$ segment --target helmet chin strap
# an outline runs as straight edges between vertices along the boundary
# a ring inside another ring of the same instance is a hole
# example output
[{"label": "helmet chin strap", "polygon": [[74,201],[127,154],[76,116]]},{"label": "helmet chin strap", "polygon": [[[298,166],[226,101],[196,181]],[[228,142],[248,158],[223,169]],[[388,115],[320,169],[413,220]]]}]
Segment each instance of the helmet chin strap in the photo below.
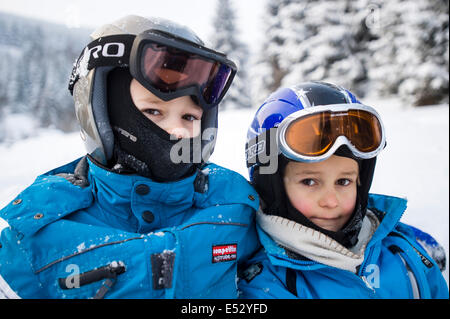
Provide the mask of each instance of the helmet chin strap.
[{"label": "helmet chin strap", "polygon": [[110,72],[108,79],[108,109],[111,126],[114,132],[114,150],[113,158],[109,160],[110,166],[125,172],[130,170],[142,176],[151,178],[159,182],[169,182],[178,180],[194,174],[198,165],[193,162],[193,154],[202,150],[196,150],[193,138],[183,140],[189,143],[189,162],[175,163],[171,157],[171,152],[175,144],[181,140],[172,140],[169,134],[142,114],[133,103],[129,89],[132,78],[127,68],[118,68]]}]

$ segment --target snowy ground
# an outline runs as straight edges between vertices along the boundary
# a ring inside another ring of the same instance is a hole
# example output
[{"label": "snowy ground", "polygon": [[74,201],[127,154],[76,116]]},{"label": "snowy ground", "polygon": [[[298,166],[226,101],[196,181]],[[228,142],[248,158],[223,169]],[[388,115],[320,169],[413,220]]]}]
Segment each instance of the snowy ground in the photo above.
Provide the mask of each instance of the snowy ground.
[{"label": "snowy ground", "polygon": [[[449,104],[423,108],[412,108],[404,107],[396,100],[365,99],[365,103],[374,106],[382,116],[387,133],[387,146],[384,152],[379,155],[376,172],[371,192],[405,197],[409,200],[408,208],[402,220],[432,234],[444,247],[448,258],[449,250]],[[78,133],[66,134],[50,130],[40,130],[35,137],[22,140],[8,146],[0,144],[0,208],[4,206],[11,200],[38,175],[83,155],[84,148]],[[216,148],[211,161],[234,170],[248,178],[244,157],[244,147],[247,128],[250,123],[255,110],[234,110],[222,112],[219,116],[219,134]],[[444,274],[448,283],[448,266]]]}]

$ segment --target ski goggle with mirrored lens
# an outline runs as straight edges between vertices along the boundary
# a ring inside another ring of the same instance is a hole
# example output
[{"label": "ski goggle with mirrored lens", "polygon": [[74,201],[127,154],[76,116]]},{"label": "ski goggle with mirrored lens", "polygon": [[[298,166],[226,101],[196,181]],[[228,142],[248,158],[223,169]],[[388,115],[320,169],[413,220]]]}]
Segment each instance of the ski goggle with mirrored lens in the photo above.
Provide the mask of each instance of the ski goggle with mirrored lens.
[{"label": "ski goggle with mirrored lens", "polygon": [[69,85],[69,89],[72,94],[74,85],[81,75],[96,67],[105,66],[129,67],[131,75],[146,88],[161,99],[166,101],[186,95],[195,96],[198,103],[204,110],[217,106],[224,96],[232,82],[237,70],[236,65],[223,54],[181,38],[155,30],[149,30],[137,36],[133,35],[116,35],[103,37],[93,41],[85,49],[74,66]]},{"label": "ski goggle with mirrored lens", "polygon": [[373,108],[360,104],[344,104],[316,106],[298,111],[287,116],[277,127],[264,131],[255,138],[249,141],[246,146],[246,152],[247,166],[251,168],[254,164],[261,165],[269,164],[272,158],[282,154],[292,160],[302,162],[319,162],[325,160],[335,153],[340,146],[346,145],[357,158],[368,159],[377,156],[386,144],[384,127],[379,115]]},{"label": "ski goggle with mirrored lens", "polygon": [[293,113],[284,119],[278,128],[277,137],[280,151],[287,157],[293,160],[304,162],[318,162],[330,157],[341,145],[346,145],[358,159],[367,159],[375,157],[385,147],[385,133],[383,124],[377,112],[372,107],[356,104],[345,104],[320,106],[309,108]]}]

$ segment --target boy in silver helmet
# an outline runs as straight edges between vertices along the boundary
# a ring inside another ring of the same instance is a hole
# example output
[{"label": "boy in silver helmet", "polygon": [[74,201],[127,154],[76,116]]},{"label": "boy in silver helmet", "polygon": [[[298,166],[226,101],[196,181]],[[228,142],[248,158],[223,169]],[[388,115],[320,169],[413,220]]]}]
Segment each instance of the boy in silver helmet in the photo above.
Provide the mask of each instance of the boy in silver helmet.
[{"label": "boy in silver helmet", "polygon": [[202,41],[189,29],[167,20],[129,16],[102,27],[92,34],[93,41],[86,46],[73,68],[69,89],[74,97],[76,113],[88,154],[84,157],[38,177],[35,182],[0,211],[0,296],[10,298],[237,298],[236,278],[238,265],[255,251],[259,245],[254,227],[254,213],[259,204],[257,194],[244,178],[237,173],[207,162],[215,145],[218,106],[232,81],[237,68],[226,56],[205,47]]}]

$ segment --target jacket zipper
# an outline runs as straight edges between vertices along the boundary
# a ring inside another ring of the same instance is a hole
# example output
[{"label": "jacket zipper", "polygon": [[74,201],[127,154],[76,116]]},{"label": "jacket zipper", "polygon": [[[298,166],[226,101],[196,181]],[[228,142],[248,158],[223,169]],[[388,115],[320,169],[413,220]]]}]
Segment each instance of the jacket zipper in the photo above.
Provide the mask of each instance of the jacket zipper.
[{"label": "jacket zipper", "polygon": [[[371,259],[373,252],[373,248],[371,247],[366,249],[368,252],[367,256],[364,259],[364,261],[360,268],[358,272],[358,274],[354,274],[357,276],[362,280],[366,287],[370,289],[375,296],[376,294],[375,288],[371,286],[364,274],[367,266],[367,262]],[[393,230],[404,214],[406,210],[406,207],[402,212],[397,222],[393,228]]]},{"label": "jacket zipper", "polygon": [[373,247],[371,247],[365,251],[369,252],[368,253],[364,259],[364,261],[360,268],[358,272],[358,274],[354,274],[357,276],[362,280],[366,287],[370,289],[373,295],[376,295],[376,291],[374,287],[369,283],[365,275],[364,276],[367,265],[367,262],[371,259],[373,252]]},{"label": "jacket zipper", "polygon": [[361,278],[367,288],[369,288],[373,294],[376,294],[375,290],[370,284],[367,280],[368,279],[364,276],[359,277]]},{"label": "jacket zipper", "polygon": [[[370,248],[366,248],[366,251],[368,251],[368,253],[357,274],[347,271],[353,276],[359,277],[357,278],[358,282],[362,282],[363,283],[365,288],[369,290],[374,297],[377,297],[376,291],[374,287],[371,286],[367,279],[364,275],[367,264],[367,260],[368,262],[370,260],[373,253],[373,249],[371,246]],[[279,258],[298,265],[303,266],[309,266],[317,264],[319,264],[318,262],[310,261],[300,261],[293,259],[289,259],[282,257],[277,257]],[[400,215],[396,224],[394,225],[393,230],[404,214],[406,210],[406,208],[405,208]]]},{"label": "jacket zipper", "polygon": [[[361,282],[364,284],[364,288],[370,290],[370,292],[371,296],[376,297],[377,297],[376,293],[375,288],[373,288],[367,280],[367,278],[363,275],[361,274],[364,273],[360,270],[365,270],[366,266],[360,268],[359,274],[351,273],[353,272],[348,271],[348,273],[350,273],[353,278],[357,277],[357,280],[360,284]],[[313,261],[300,261],[292,259],[287,260],[288,259],[282,258],[284,259],[292,263],[302,266],[309,266],[317,264],[321,264],[320,263]],[[371,257],[372,253],[372,249],[371,248],[368,256]],[[328,268],[330,266],[324,265]],[[365,259],[369,261],[369,258]]]}]

